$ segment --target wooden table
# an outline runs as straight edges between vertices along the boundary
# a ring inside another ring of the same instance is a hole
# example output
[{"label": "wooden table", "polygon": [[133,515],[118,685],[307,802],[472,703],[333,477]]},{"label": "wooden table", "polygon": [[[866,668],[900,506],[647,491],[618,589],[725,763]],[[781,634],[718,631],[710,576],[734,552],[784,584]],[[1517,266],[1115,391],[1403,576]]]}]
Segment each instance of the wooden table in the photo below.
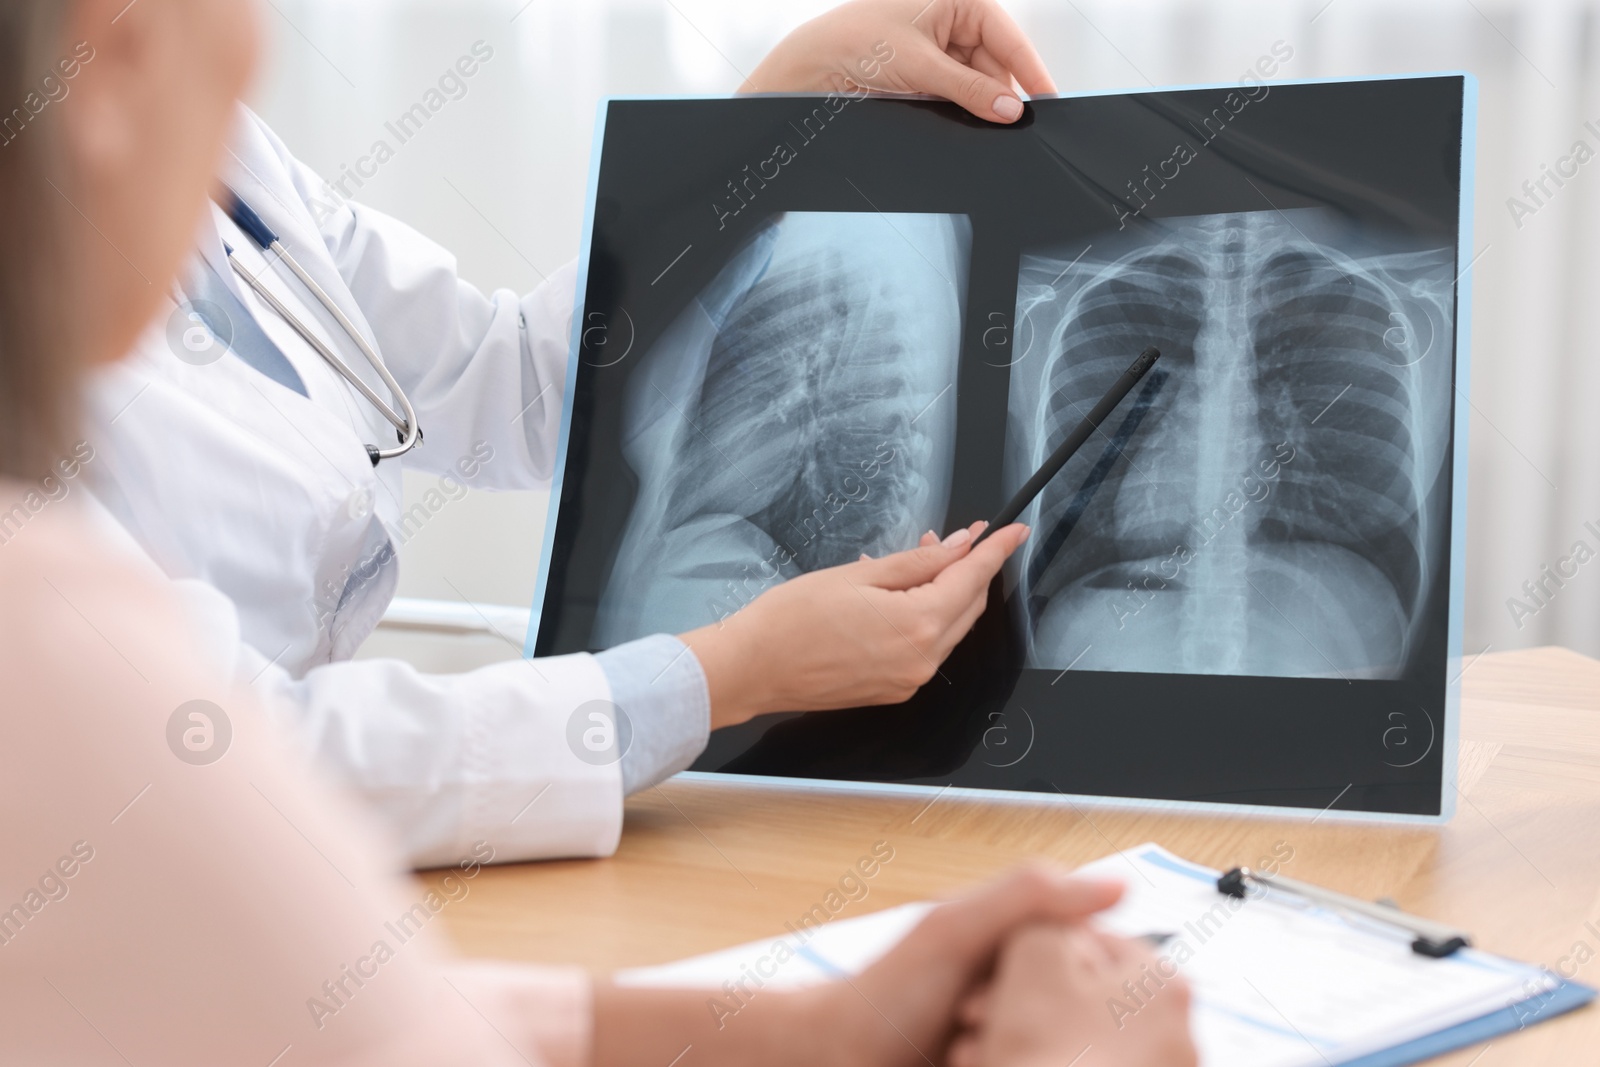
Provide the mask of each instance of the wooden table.
[{"label": "wooden table", "polygon": [[[1547,649],[1483,655],[1465,671],[1458,812],[1449,826],[1424,828],[1355,826],[1338,822],[1076,809],[1061,804],[999,805],[949,798],[849,796],[676,781],[629,801],[622,844],[614,859],[522,865],[484,871],[468,897],[444,912],[460,947],[474,955],[581,965],[596,970],[657,963],[775,934],[811,908],[876,842],[888,842],[895,855],[870,882],[868,895],[837,914],[845,917],[940,894],[985,878],[1027,857],[1044,856],[1074,866],[1146,841],[1157,841],[1187,858],[1220,868],[1257,861],[1281,842],[1295,851],[1283,872],[1370,899],[1389,896],[1405,908],[1465,927],[1488,950],[1556,967],[1581,942],[1596,958],[1565,972],[1590,985],[1600,981],[1600,662],[1564,650]],[[1436,1062],[1485,1066],[1600,1062],[1600,1010],[1587,1009]]]}]

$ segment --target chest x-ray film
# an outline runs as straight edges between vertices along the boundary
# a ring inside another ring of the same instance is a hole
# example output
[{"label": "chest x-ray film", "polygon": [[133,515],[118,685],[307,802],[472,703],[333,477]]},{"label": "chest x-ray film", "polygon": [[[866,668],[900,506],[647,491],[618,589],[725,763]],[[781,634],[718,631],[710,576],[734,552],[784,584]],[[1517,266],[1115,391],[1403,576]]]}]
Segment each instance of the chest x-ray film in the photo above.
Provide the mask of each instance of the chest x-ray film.
[{"label": "chest x-ray film", "polygon": [[990,126],[945,103],[851,96],[609,101],[602,110],[556,482],[528,651],[540,655],[605,649],[650,635],[737,624],[754,598],[802,574],[892,552],[996,513],[1148,345],[1163,356],[1021,516],[1035,532],[993,585],[986,613],[929,684],[902,706],[770,715],[715,735],[695,771],[899,790],[976,789],[1042,797],[1280,808],[1422,818],[1448,816],[1459,664],[1472,83],[1461,75],[1295,84],[1255,75],[1234,86],[1035,100],[1015,127]]}]

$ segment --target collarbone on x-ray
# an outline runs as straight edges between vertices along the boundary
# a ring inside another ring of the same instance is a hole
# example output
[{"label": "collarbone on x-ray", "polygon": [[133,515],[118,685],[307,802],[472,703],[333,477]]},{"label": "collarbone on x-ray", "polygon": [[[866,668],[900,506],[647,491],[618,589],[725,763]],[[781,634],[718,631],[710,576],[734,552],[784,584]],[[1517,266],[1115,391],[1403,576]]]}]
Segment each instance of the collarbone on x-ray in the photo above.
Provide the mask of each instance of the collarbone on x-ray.
[{"label": "collarbone on x-ray", "polygon": [[625,387],[622,453],[638,478],[639,490],[601,598],[592,644],[599,648],[658,632],[679,632],[724,619],[772,585],[812,570],[912,546],[921,532],[941,524],[949,497],[957,370],[971,229],[964,215],[790,212],[764,224],[645,354]]},{"label": "collarbone on x-ray", "polygon": [[1146,344],[1162,349],[1162,363],[1024,515],[1037,529],[1017,569],[1016,618],[1026,631],[1027,665],[1038,668],[1329,677],[1398,677],[1427,618],[1426,603],[1443,551],[1449,507],[1434,490],[1446,459],[1453,382],[1454,248],[1400,247],[1318,208],[1166,219],[1131,233],[1101,235],[1082,246],[1023,256],[1018,293],[1018,362],[1012,371],[1006,483],[1017,486]]}]

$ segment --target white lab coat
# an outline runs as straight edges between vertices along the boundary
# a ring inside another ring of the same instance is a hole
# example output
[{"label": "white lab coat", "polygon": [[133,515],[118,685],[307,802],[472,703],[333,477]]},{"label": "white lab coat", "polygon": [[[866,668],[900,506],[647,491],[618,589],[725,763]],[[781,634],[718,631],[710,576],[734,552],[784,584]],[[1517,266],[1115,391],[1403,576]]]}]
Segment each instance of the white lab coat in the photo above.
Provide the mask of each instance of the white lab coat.
[{"label": "white lab coat", "polygon": [[[373,630],[395,592],[401,508],[401,463],[390,459],[373,469],[363,443],[393,443],[394,429],[229,271],[221,238],[254,273],[266,265],[262,254],[217,210],[200,247],[297,370],[310,397],[280,385],[231,355],[201,367],[177,359],[168,339],[169,304],[130,359],[106,372],[93,389],[89,438],[98,455],[88,466],[96,496],[164,571],[188,590],[241,675],[278,710],[307,749],[377,808],[416,866],[454,863],[488,840],[498,860],[608,855],[619,839],[623,796],[620,768],[581,761],[567,746],[567,719],[580,703],[610,697],[606,677],[590,654],[507,662],[460,675],[424,675],[401,661],[347,659]],[[377,212],[337,201],[255,115],[244,112],[224,176],[376,347],[415,405],[426,443],[403,458],[406,468],[460,477],[459,463],[479,459],[474,487],[528,489],[549,485],[562,412],[575,271],[569,266],[525,299],[503,291],[488,296],[459,279],[452,255],[415,231]],[[262,275],[277,294],[383,396],[386,390],[314,297],[281,267]]]}]

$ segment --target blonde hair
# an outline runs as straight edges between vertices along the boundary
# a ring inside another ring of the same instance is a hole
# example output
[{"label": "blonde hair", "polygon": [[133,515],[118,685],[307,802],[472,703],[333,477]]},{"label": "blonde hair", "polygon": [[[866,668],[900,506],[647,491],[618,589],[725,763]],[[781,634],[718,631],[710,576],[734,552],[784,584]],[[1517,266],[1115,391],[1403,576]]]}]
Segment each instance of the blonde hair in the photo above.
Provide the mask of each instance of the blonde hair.
[{"label": "blonde hair", "polygon": [[69,0],[3,0],[0,4],[0,130],[0,215],[5,231],[0,246],[0,475],[33,479],[45,473],[66,447],[75,422],[78,381],[84,360],[67,297],[72,281],[69,181],[62,146],[61,116],[52,109],[34,115],[28,99],[55,61]]}]

